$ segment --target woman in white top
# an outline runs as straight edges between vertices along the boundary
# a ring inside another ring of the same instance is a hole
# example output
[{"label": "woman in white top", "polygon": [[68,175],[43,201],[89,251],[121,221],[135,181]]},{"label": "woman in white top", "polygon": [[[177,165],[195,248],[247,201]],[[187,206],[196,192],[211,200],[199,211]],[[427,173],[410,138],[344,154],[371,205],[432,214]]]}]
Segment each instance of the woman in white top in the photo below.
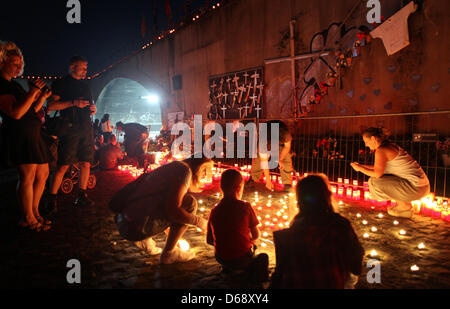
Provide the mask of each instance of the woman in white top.
[{"label": "woman in white top", "polygon": [[398,217],[411,218],[413,213],[412,207],[410,202],[421,199],[430,192],[430,185],[427,176],[419,165],[407,152],[397,145],[388,140],[389,134],[387,130],[382,128],[368,128],[362,134],[365,145],[375,152],[375,161],[374,166],[361,165],[355,162],[350,164],[356,172],[361,172],[370,177],[369,182],[369,188],[371,196],[375,199],[380,201],[393,200],[397,201],[397,206],[388,208],[388,213],[393,216]]},{"label": "woman in white top", "polygon": [[101,121],[101,125],[100,127],[105,141],[109,141],[109,137],[112,133],[114,127],[112,125],[111,127],[110,115],[105,113]]}]

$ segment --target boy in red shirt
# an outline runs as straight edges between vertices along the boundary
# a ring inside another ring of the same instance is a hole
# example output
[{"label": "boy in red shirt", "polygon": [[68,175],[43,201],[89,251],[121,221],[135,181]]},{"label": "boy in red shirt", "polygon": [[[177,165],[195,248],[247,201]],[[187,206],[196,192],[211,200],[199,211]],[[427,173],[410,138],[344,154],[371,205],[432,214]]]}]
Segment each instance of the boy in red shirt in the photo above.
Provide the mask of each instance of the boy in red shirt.
[{"label": "boy in red shirt", "polygon": [[268,280],[268,255],[264,253],[255,256],[255,250],[254,241],[259,238],[260,232],[258,228],[259,222],[253,209],[250,204],[241,200],[245,182],[240,172],[233,170],[228,170],[223,173],[221,181],[221,187],[224,197],[217,206],[212,209],[208,223],[207,242],[215,247],[215,253],[216,259],[223,267],[224,272],[236,270],[243,270],[248,272],[252,279],[259,282],[263,282]]}]

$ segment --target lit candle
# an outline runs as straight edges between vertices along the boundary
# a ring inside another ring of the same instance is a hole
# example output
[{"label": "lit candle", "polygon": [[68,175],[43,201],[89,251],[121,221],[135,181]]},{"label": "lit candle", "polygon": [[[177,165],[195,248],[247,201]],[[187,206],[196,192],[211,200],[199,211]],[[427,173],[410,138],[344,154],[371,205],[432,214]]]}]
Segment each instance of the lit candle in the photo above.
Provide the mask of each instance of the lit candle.
[{"label": "lit candle", "polygon": [[190,245],[189,244],[186,240],[182,239],[180,239],[178,243],[179,245],[181,250],[184,251],[188,251],[190,249]]},{"label": "lit candle", "polygon": [[267,244],[263,242],[262,244],[261,242],[261,247],[267,247]]},{"label": "lit candle", "polygon": [[345,179],[344,182],[345,185],[349,185],[349,179]]},{"label": "lit candle", "polygon": [[355,200],[359,200],[360,198],[360,190],[354,190],[353,193],[353,199]]},{"label": "lit candle", "polygon": [[374,225],[371,229],[372,232],[377,232],[377,229]]},{"label": "lit candle", "polygon": [[379,213],[378,216],[380,219],[383,218],[383,214],[381,213]]},{"label": "lit candle", "polygon": [[372,257],[374,257],[378,256],[378,254],[376,250],[372,250],[370,253],[371,258]]},{"label": "lit candle", "polygon": [[424,243],[423,242],[419,244],[418,247],[420,249],[424,249],[425,247]]},{"label": "lit candle", "polygon": [[270,235],[266,232],[264,232],[263,235],[263,237],[267,237]]},{"label": "lit candle", "polygon": [[398,225],[399,223],[396,219],[393,223],[394,225]]},{"label": "lit candle", "polygon": [[368,221],[364,220],[362,222],[363,225],[367,225],[368,223]]},{"label": "lit candle", "polygon": [[342,178],[338,178],[338,183],[341,184],[342,184],[343,180]]},{"label": "lit candle", "polygon": [[368,233],[364,233],[363,236],[365,238],[369,238],[369,234]]},{"label": "lit candle", "polygon": [[337,190],[336,186],[332,185],[334,186],[331,186],[331,190],[333,195],[336,195],[337,191]]},{"label": "lit candle", "polygon": [[355,216],[358,218],[362,217],[361,216],[361,214],[359,213]]},{"label": "lit candle", "polygon": [[369,201],[370,199],[370,192],[369,191],[365,191],[364,194],[364,199],[365,201]]},{"label": "lit candle", "polygon": [[399,234],[402,235],[406,235],[406,231],[402,229],[402,230],[399,231]]},{"label": "lit candle", "polygon": [[414,272],[419,270],[419,267],[417,265],[413,265],[412,267],[411,265],[411,271],[415,271]]},{"label": "lit candle", "polygon": [[358,181],[356,180],[354,180],[353,183],[354,186],[358,186]]},{"label": "lit candle", "polygon": [[352,188],[347,188],[346,192],[346,196],[347,198],[351,198],[352,196]]}]

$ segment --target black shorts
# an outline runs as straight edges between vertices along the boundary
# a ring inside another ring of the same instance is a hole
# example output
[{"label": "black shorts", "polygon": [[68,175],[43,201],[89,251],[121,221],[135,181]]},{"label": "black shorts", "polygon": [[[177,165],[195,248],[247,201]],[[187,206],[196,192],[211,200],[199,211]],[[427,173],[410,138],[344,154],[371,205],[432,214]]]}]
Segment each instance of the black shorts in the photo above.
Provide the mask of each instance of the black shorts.
[{"label": "black shorts", "polygon": [[71,165],[78,162],[87,162],[92,163],[94,158],[94,147],[93,130],[92,125],[86,125],[84,128],[76,130],[74,129],[67,134],[59,138],[58,143],[58,166]]},{"label": "black shorts", "polygon": [[[184,224],[175,223],[171,222],[161,211],[161,214],[146,218],[146,221],[143,227],[139,227],[133,222],[129,221],[121,214],[117,214],[115,217],[115,221],[118,227],[119,233],[126,239],[132,241],[141,241],[148,238],[164,232],[167,228],[172,227],[180,227]],[[195,198],[188,194],[184,197],[181,208],[185,209],[188,213],[195,214],[197,210],[197,202]]]}]

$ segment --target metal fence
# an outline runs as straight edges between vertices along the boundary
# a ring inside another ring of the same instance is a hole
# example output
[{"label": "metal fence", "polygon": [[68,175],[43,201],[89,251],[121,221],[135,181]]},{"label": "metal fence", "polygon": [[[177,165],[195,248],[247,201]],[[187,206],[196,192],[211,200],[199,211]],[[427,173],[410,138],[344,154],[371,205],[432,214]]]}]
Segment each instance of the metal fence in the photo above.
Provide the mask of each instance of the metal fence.
[{"label": "metal fence", "polygon": [[[369,165],[373,164],[374,156],[365,145],[360,133],[363,128],[370,127],[385,127],[392,132],[391,140],[404,149],[419,163],[429,178],[432,192],[437,196],[450,197],[450,165],[448,161],[448,144],[439,148],[438,142],[444,142],[449,136],[450,110],[440,112],[412,113],[374,115],[315,117],[297,119],[296,125],[291,131],[293,135],[292,151],[294,155],[293,162],[296,171],[302,175],[306,173],[325,173],[332,182],[337,182],[338,178],[349,179],[351,184],[356,179],[361,185],[369,179],[364,174],[355,172],[350,165],[351,161]],[[217,162],[233,166],[252,165],[247,151],[246,157],[242,159],[216,159]],[[282,119],[288,123],[294,123],[294,119]]]}]

